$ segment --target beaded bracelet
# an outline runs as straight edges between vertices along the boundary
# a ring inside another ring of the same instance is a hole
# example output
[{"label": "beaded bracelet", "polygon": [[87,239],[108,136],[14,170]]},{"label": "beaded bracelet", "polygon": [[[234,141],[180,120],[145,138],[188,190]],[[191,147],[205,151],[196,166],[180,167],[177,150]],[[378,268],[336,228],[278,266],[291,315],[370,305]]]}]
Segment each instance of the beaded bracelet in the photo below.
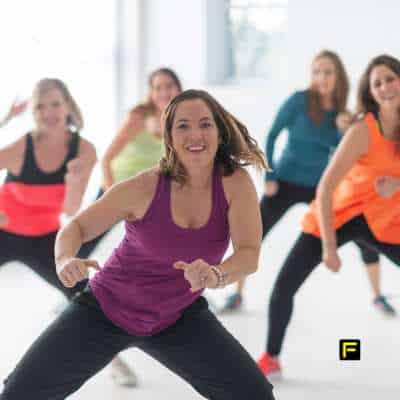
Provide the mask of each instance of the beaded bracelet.
[{"label": "beaded bracelet", "polygon": [[211,270],[216,274],[217,278],[217,284],[216,288],[224,288],[227,284],[227,280],[228,274],[222,270],[220,266],[211,266]]}]

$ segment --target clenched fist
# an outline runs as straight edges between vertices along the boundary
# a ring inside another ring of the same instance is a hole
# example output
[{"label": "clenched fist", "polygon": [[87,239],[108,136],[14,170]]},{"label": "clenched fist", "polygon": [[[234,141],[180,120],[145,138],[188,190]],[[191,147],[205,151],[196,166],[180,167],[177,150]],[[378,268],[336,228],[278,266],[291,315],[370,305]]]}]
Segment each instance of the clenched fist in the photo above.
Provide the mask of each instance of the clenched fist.
[{"label": "clenched fist", "polygon": [[97,270],[100,270],[100,268],[97,261],[93,260],[84,259],[76,258],[72,258],[67,261],[57,266],[57,274],[63,285],[69,288],[73,287],[79,282],[88,278],[89,274],[88,270],[91,267]]},{"label": "clenched fist", "polygon": [[191,263],[187,263],[182,261],[175,262],[173,265],[174,268],[179,269],[184,271],[184,277],[189,283],[191,287],[191,291],[194,292],[206,288],[216,288],[218,284],[218,278],[211,268],[211,267],[208,263],[201,259],[197,259]]},{"label": "clenched fist", "polygon": [[329,250],[324,250],[323,253],[322,260],[328,268],[329,269],[333,272],[338,272],[340,269],[341,265],[341,261],[339,257],[336,248],[335,250],[331,249],[327,249]]}]

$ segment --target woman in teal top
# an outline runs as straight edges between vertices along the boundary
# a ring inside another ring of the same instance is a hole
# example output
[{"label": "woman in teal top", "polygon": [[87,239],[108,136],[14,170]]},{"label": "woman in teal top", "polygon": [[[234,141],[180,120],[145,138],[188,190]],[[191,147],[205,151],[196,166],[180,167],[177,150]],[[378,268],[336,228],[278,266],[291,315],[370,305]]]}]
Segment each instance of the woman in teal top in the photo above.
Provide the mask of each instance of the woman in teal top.
[{"label": "woman in teal top", "polygon": [[[300,203],[310,203],[314,198],[317,185],[332,153],[338,144],[342,135],[351,122],[351,115],[345,111],[349,87],[347,75],[340,59],[335,53],[328,51],[323,51],[314,58],[312,65],[312,76],[310,88],[304,91],[295,92],[281,107],[267,136],[266,147],[266,154],[272,168],[266,175],[265,182],[265,192],[261,201],[261,211],[263,223],[263,239],[291,206]],[[363,261],[368,268],[368,274],[374,294],[374,304],[388,314],[394,314],[395,310],[381,293],[379,275],[379,258],[376,252],[359,243]],[[228,298],[222,311],[231,311],[239,309],[242,303],[242,296],[244,281],[239,281],[237,292]],[[288,138],[287,143],[279,159],[275,161],[274,154],[276,139],[284,129],[288,129]]]}]

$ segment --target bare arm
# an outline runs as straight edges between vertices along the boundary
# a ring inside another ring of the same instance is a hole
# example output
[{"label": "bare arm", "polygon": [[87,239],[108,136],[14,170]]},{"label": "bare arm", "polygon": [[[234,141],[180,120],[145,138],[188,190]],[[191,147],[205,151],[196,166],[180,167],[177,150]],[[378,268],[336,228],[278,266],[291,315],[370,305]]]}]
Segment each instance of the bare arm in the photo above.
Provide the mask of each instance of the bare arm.
[{"label": "bare arm", "polygon": [[103,188],[107,189],[114,184],[114,178],[112,174],[111,165],[112,160],[121,152],[128,143],[144,129],[144,115],[139,112],[130,112],[124,121],[120,129],[106,151],[101,163],[103,178]]},{"label": "bare arm", "polygon": [[11,105],[7,113],[0,121],[0,127],[2,127],[6,125],[10,120],[17,116],[18,116],[23,113],[26,109],[28,105],[28,101],[26,100],[21,101],[15,100],[14,101]]},{"label": "bare arm", "polygon": [[22,166],[26,143],[25,145],[25,135],[13,143],[10,144],[1,149],[0,150],[0,170],[5,169],[10,171],[15,174],[19,173]]},{"label": "bare arm", "polygon": [[262,226],[257,194],[253,183],[248,173],[244,170],[238,170],[231,179],[229,190],[231,194],[230,206],[228,215],[231,237],[234,253],[221,264],[221,270],[227,273],[228,278],[227,283],[229,284],[237,281],[256,271],[258,267],[259,254],[260,250],[262,233]]},{"label": "bare arm", "polygon": [[115,185],[98,200],[85,210],[80,213],[71,220],[65,227],[60,230],[57,236],[55,246],[55,258],[58,275],[65,286],[72,287],[79,281],[86,277],[87,270],[87,266],[95,266],[93,261],[88,261],[77,259],[75,257],[82,244],[96,237],[107,230],[121,220],[133,220],[143,216],[154,193],[157,178],[155,172],[149,172],[128,180],[122,183]]},{"label": "bare arm", "polygon": [[317,210],[323,248],[324,260],[328,267],[334,270],[338,270],[340,266],[340,262],[337,257],[336,253],[337,247],[335,231],[333,225],[332,199],[334,190],[345,175],[353,166],[360,157],[367,152],[369,143],[368,130],[364,122],[359,122],[351,127],[344,137],[338,148],[325,171],[318,186],[316,199],[317,203]]},{"label": "bare arm", "polygon": [[66,215],[71,216],[75,214],[79,210],[83,196],[86,190],[89,179],[94,166],[97,160],[96,151],[93,145],[89,142],[81,138],[81,142],[78,157],[70,161],[67,166],[67,173],[65,177],[66,191],[63,208]]},{"label": "bare arm", "polygon": [[[204,288],[214,288],[218,287],[219,283],[229,284],[242,279],[257,270],[262,231],[261,219],[256,191],[250,177],[246,171],[242,169],[235,172],[231,177],[224,179],[224,187],[229,205],[228,217],[231,237],[233,243],[234,253],[214,270],[208,263],[201,259],[196,260],[190,263],[179,261],[175,262],[173,266],[177,269],[183,270],[185,279],[190,283],[191,291],[195,292]],[[225,276],[221,283],[219,275]]]},{"label": "bare arm", "polygon": [[[227,259],[217,267],[222,275],[225,275],[224,283],[229,284],[235,282],[256,271],[258,266],[259,250],[260,252],[262,230],[261,219],[256,191],[249,175],[245,170],[238,170],[230,177],[225,179],[224,187],[226,189],[229,205],[230,203],[228,216],[231,238],[233,243],[234,253]],[[185,279],[189,281],[192,292],[205,288],[214,288],[218,287],[218,276],[209,264],[200,259],[189,263],[181,261],[174,263],[174,268],[183,270]]]}]

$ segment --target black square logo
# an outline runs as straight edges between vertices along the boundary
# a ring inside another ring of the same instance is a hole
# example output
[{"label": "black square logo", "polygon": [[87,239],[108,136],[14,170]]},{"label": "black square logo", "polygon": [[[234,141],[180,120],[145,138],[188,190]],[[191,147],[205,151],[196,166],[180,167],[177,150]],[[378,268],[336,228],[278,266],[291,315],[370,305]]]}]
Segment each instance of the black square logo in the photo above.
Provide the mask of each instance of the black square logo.
[{"label": "black square logo", "polygon": [[339,359],[342,360],[360,360],[361,358],[361,344],[359,339],[341,339],[339,343]]}]

